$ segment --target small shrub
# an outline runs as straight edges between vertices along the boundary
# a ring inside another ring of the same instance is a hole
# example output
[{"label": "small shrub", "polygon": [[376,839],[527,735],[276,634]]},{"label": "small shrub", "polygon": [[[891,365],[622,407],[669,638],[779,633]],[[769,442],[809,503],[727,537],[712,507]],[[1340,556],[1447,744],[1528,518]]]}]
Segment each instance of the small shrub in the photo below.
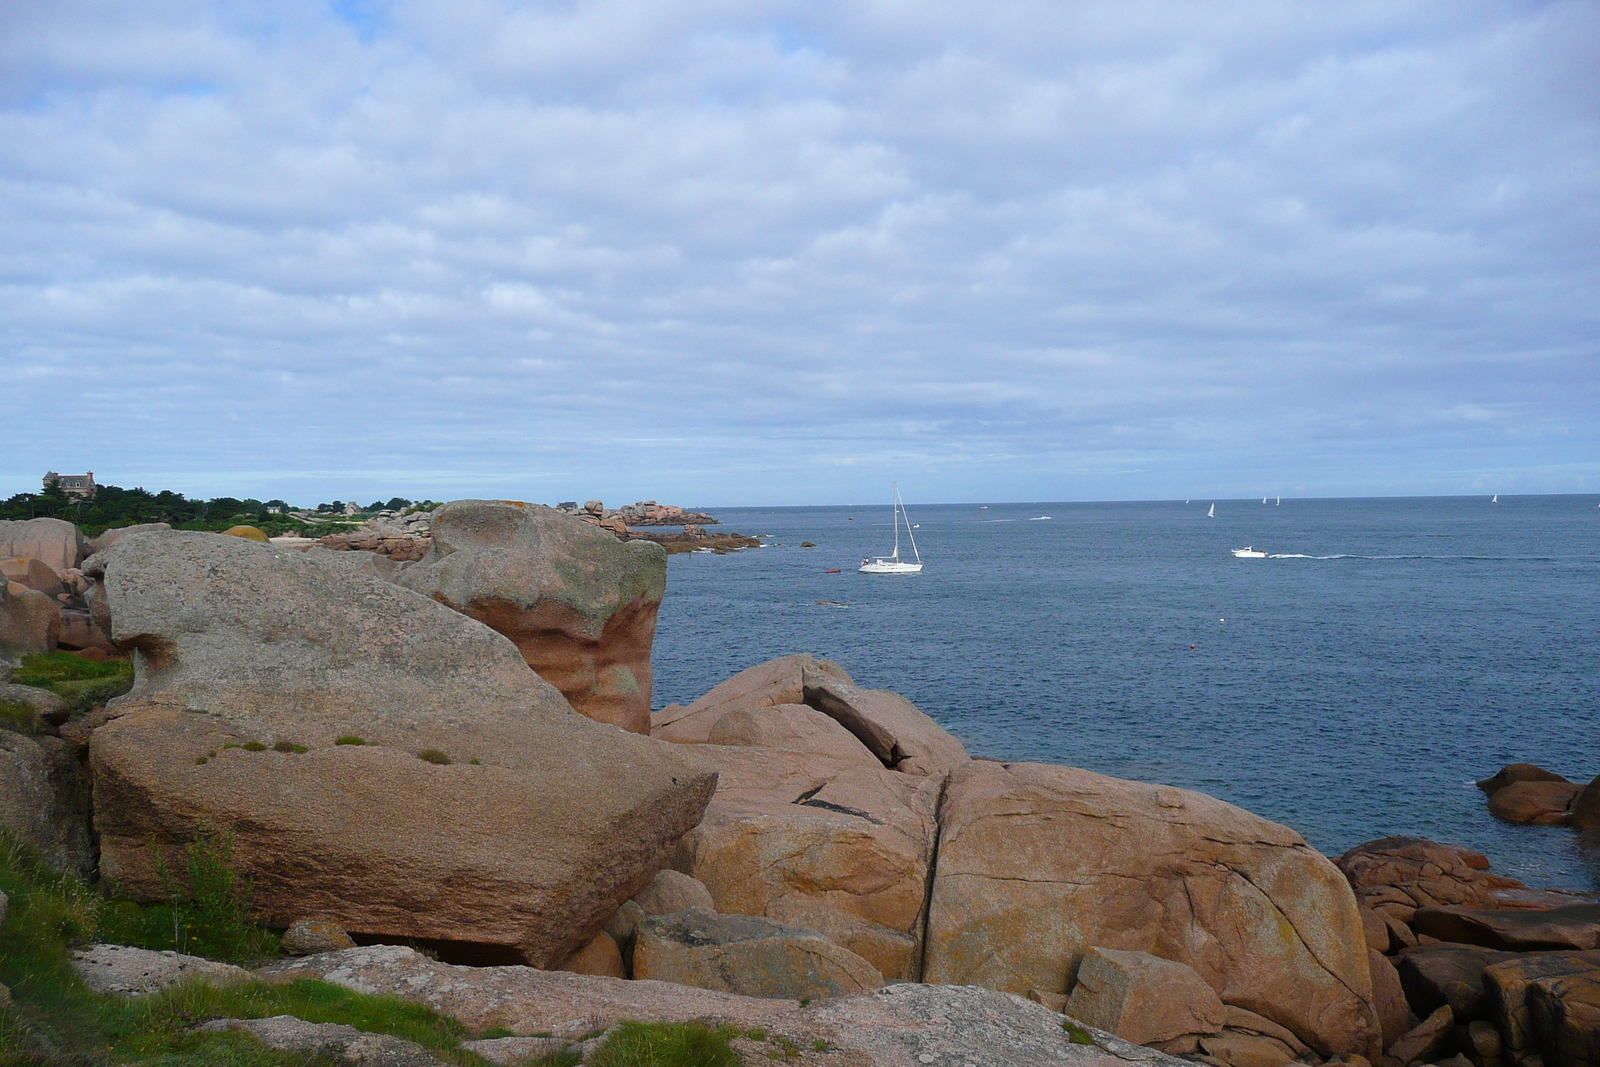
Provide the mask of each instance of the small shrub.
[{"label": "small shrub", "polygon": [[1093,1035],[1083,1026],[1067,1018],[1062,1025],[1064,1030],[1072,1043],[1083,1045],[1094,1044]]},{"label": "small shrub", "polygon": [[366,744],[361,737],[355,735],[343,735],[336,739],[335,745],[353,745],[358,746]]},{"label": "small shrub", "polygon": [[208,757],[203,756],[201,757],[197,757],[194,762],[198,765],[203,765],[208,762]]},{"label": "small shrub", "polygon": [[812,1044],[813,1050],[819,1052],[827,1052],[831,1047],[827,1041],[822,1039],[815,1039]]},{"label": "small shrub", "polygon": [[593,1067],[738,1067],[739,1059],[728,1043],[740,1033],[731,1027],[714,1028],[702,1023],[675,1024],[624,1022],[591,1060]]},{"label": "small shrub", "polygon": [[273,745],[274,750],[281,753],[286,753],[303,754],[308,751],[307,747],[285,740],[280,740]]},{"label": "small shrub", "polygon": [[233,854],[233,835],[203,829],[199,836],[185,847],[181,878],[173,876],[153,844],[155,873],[171,904],[172,938],[176,951],[220,959],[249,959],[277,955],[276,935],[250,922],[247,915],[252,884],[238,875]]},{"label": "small shrub", "polygon": [[429,748],[421,750],[417,754],[418,758],[435,765],[449,765],[453,762],[448,755],[436,749]]},{"label": "small shrub", "polygon": [[474,757],[469,760],[470,765],[481,765],[480,760]]},{"label": "small shrub", "polygon": [[244,743],[240,746],[243,750],[251,752],[258,752],[265,751],[267,747],[264,743],[257,741],[249,741]]},{"label": "small shrub", "polygon": [[763,1029],[758,1028],[747,1031],[745,1035],[749,1040],[763,1042],[767,1040],[767,1032]]}]

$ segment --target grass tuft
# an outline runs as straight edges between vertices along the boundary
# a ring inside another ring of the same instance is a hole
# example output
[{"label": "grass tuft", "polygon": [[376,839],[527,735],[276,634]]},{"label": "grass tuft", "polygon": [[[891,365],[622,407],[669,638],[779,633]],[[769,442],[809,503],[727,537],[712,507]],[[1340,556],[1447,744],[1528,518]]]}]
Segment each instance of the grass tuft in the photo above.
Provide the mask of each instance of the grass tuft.
[{"label": "grass tuft", "polygon": [[1070,1019],[1063,1020],[1063,1028],[1072,1043],[1083,1045],[1093,1044],[1094,1040],[1092,1035],[1086,1028]]},{"label": "grass tuft", "polygon": [[448,755],[436,749],[429,748],[421,750],[417,754],[418,758],[435,765],[449,765],[453,762]]},{"label": "grass tuft", "polygon": [[739,1035],[739,1030],[729,1027],[714,1028],[702,1023],[678,1024],[623,1022],[591,1060],[592,1067],[738,1067],[739,1059],[728,1042]]},{"label": "grass tuft", "polygon": [[365,741],[361,737],[354,735],[343,735],[336,739],[335,745],[353,745],[357,746],[364,745]]},{"label": "grass tuft", "polygon": [[0,701],[0,728],[27,735],[31,735],[37,732],[37,720],[33,709],[30,705],[16,702]]},{"label": "grass tuft", "polygon": [[285,740],[280,740],[273,745],[274,750],[281,753],[287,753],[304,754],[309,750],[306,746],[298,744]]},{"label": "grass tuft", "polygon": [[252,752],[258,752],[265,751],[267,747],[263,742],[251,740],[239,746],[245,751]]}]

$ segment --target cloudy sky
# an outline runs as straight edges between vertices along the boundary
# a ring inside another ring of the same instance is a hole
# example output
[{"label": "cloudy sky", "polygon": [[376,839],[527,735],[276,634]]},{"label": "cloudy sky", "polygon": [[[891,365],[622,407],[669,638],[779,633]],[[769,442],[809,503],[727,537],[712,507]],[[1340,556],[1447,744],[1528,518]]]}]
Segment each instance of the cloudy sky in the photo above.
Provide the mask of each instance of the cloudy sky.
[{"label": "cloudy sky", "polygon": [[102,482],[297,501],[407,495],[788,504],[879,501],[894,478],[918,501],[1600,491],[1600,4],[1588,2],[1029,0],[715,0],[111,2],[8,0],[0,20],[0,495],[35,488],[44,469],[94,470]]}]

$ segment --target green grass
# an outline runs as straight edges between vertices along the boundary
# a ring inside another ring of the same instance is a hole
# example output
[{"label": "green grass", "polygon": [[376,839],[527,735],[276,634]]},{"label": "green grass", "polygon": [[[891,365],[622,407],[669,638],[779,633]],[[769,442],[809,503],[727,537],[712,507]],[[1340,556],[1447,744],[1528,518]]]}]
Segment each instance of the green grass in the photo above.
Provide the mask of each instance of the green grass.
[{"label": "green grass", "polygon": [[366,744],[361,737],[355,735],[343,735],[336,739],[335,745],[351,745],[358,746]]},{"label": "green grass", "polygon": [[20,668],[14,672],[13,682],[49,690],[64,698],[73,712],[83,712],[129,691],[133,683],[133,668],[130,663],[114,660],[96,664],[66,651],[25,657]]},{"label": "green grass", "polygon": [[594,1067],[738,1067],[739,1059],[728,1043],[740,1033],[731,1027],[715,1028],[699,1023],[676,1024],[624,1022],[591,1061]]},{"label": "green grass", "polygon": [[1075,1044],[1086,1045],[1093,1044],[1094,1040],[1092,1035],[1086,1028],[1068,1018],[1062,1025],[1071,1042]]},{"label": "green grass", "polygon": [[425,748],[417,753],[418,758],[430,763],[437,765],[449,765],[453,762],[448,755],[439,750],[430,748]]},{"label": "green grass", "polygon": [[34,710],[30,705],[7,701],[0,701],[0,727],[14,732],[31,735],[36,732],[37,726]]}]

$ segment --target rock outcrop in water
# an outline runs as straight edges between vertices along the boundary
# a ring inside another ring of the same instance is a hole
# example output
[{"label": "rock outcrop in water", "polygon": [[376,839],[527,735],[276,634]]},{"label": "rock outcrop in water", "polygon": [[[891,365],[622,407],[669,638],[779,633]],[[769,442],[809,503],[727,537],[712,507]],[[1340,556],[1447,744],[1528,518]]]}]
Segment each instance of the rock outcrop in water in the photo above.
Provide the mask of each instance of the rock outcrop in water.
[{"label": "rock outcrop in water", "polygon": [[209,829],[233,831],[241,871],[254,882],[257,917],[282,924],[309,915],[336,922],[354,934],[453,943],[457,952],[554,965],[591,939],[621,903],[648,881],[679,837],[698,822],[716,782],[675,750],[575,714],[557,690],[530,670],[508,639],[431,599],[303,554],[212,534],[162,532],[131,535],[94,559],[99,614],[118,645],[136,651],[137,683],[90,740],[102,874],[147,900],[162,896],[150,848],[174,849]]}]

